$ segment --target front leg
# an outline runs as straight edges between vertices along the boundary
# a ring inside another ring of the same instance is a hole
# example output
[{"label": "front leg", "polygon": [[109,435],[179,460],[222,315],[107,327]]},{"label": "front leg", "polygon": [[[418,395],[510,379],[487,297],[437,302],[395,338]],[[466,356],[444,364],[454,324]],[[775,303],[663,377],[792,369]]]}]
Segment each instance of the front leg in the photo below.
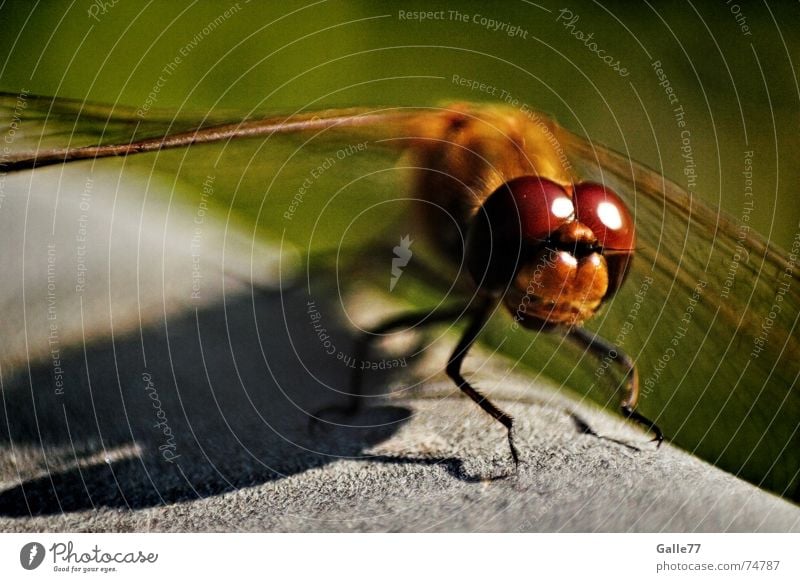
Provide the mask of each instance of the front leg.
[{"label": "front leg", "polygon": [[516,469],[519,463],[519,456],[513,439],[513,418],[508,414],[500,409],[465,380],[461,373],[461,367],[468,351],[474,343],[480,332],[488,320],[495,303],[494,301],[485,299],[472,314],[472,318],[469,325],[450,358],[446,370],[449,377],[455,382],[457,386],[486,412],[506,427],[511,455]]},{"label": "front leg", "polygon": [[664,438],[660,428],[653,422],[635,410],[638,401],[639,391],[638,372],[632,359],[619,348],[613,344],[579,326],[574,326],[569,331],[569,337],[574,341],[601,359],[607,356],[615,360],[625,371],[625,378],[626,392],[620,405],[620,409],[625,417],[646,427],[655,434],[653,441],[657,442],[659,448]]}]

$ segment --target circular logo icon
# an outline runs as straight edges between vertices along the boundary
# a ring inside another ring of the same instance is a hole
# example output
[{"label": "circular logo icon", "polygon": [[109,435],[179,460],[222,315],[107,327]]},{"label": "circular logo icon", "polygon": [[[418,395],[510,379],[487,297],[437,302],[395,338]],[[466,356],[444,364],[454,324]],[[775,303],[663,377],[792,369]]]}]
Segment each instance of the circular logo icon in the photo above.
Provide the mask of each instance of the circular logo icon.
[{"label": "circular logo icon", "polygon": [[27,570],[33,570],[40,566],[45,557],[45,549],[42,544],[35,542],[30,542],[23,546],[20,552],[20,562],[23,568]]}]

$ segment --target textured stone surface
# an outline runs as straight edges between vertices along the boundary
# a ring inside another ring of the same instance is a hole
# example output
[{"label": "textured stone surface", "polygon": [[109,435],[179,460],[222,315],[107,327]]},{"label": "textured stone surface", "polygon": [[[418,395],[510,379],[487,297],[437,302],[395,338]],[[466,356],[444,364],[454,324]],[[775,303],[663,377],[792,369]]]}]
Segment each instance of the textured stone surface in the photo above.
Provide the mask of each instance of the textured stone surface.
[{"label": "textured stone surface", "polygon": [[[303,370],[295,353],[318,352],[314,336],[289,348],[280,333],[262,336],[265,360],[254,333],[252,305],[247,300],[227,304],[227,329],[221,307],[170,322],[170,359],[151,356],[147,369],[173,436],[177,458],[168,463],[159,449],[167,443],[141,373],[139,336],[116,341],[116,360],[110,343],[101,342],[87,350],[91,385],[85,376],[83,351],[64,358],[68,389],[63,396],[53,396],[47,365],[32,368],[33,400],[26,373],[7,378],[4,387],[4,437],[0,446],[0,527],[4,531],[52,530],[179,531],[238,530],[279,531],[784,531],[800,529],[800,509],[666,444],[657,451],[647,435],[617,417],[508,372],[502,359],[477,350],[466,362],[477,384],[489,389],[518,422],[517,439],[523,462],[513,476],[504,431],[438,374],[413,391],[399,391],[349,421],[332,416],[337,422],[371,426],[364,428],[330,425],[308,426],[307,412],[334,400],[318,380],[345,387],[348,371],[334,360],[317,357],[315,370]],[[163,330],[146,332],[143,341],[149,354],[167,352]],[[256,312],[266,322],[276,319],[274,296],[256,300]],[[435,348],[421,373],[446,354]],[[369,377],[383,385],[393,377],[375,373]],[[403,368],[392,376],[408,380],[411,371]],[[200,351],[196,330],[200,328],[204,343]],[[496,378],[504,378],[501,388],[491,388]]]}]

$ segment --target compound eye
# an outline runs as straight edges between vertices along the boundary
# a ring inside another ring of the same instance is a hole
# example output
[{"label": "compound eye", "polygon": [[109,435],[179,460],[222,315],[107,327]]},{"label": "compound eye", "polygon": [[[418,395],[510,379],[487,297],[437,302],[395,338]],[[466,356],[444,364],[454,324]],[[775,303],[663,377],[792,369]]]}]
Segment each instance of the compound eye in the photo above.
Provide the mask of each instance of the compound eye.
[{"label": "compound eye", "polygon": [[549,180],[535,176],[525,176],[506,182],[496,193],[506,192],[495,199],[506,207],[508,227],[513,230],[518,226],[523,241],[545,240],[563,224],[575,219],[575,206],[563,187]]},{"label": "compound eye", "polygon": [[513,280],[528,243],[543,242],[563,224],[573,221],[575,217],[575,208],[564,188],[552,181],[536,176],[526,176],[514,179],[502,185],[490,195],[476,214],[468,234],[466,254],[467,266],[477,284],[483,288],[495,291],[504,289]]},{"label": "compound eye", "polygon": [[590,228],[596,237],[599,245],[608,250],[633,251],[635,247],[635,230],[634,223],[623,201],[611,189],[599,184],[586,182],[575,185],[573,197],[578,221]]}]

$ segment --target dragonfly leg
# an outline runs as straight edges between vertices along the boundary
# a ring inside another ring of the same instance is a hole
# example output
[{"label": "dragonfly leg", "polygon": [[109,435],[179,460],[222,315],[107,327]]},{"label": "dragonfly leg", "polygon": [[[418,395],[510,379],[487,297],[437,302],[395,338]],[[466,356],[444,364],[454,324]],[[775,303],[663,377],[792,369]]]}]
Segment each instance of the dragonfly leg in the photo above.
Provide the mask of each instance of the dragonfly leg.
[{"label": "dragonfly leg", "polygon": [[347,404],[330,406],[320,410],[312,416],[311,421],[320,420],[322,415],[334,412],[350,416],[354,415],[364,407],[363,388],[363,369],[360,364],[366,360],[375,341],[385,334],[401,329],[412,327],[422,328],[439,323],[454,321],[468,309],[461,305],[457,307],[450,307],[432,311],[422,311],[406,313],[387,320],[370,329],[362,331],[355,341],[353,351],[353,359],[356,364],[352,372]]},{"label": "dragonfly leg", "polygon": [[663,433],[657,425],[636,410],[639,394],[639,381],[637,368],[631,357],[613,344],[582,327],[577,326],[570,329],[569,336],[577,343],[587,349],[599,358],[609,357],[619,364],[625,371],[625,379],[626,393],[620,405],[620,410],[625,417],[649,429],[655,435],[652,441],[656,442],[659,447],[663,440]]},{"label": "dragonfly leg", "polygon": [[448,362],[446,370],[449,377],[455,382],[457,386],[486,412],[506,427],[511,455],[516,469],[519,463],[519,456],[513,438],[513,418],[508,414],[500,409],[486,397],[468,383],[461,374],[462,365],[468,351],[471,347],[491,314],[494,301],[485,300],[472,315],[472,320],[456,347]]}]

